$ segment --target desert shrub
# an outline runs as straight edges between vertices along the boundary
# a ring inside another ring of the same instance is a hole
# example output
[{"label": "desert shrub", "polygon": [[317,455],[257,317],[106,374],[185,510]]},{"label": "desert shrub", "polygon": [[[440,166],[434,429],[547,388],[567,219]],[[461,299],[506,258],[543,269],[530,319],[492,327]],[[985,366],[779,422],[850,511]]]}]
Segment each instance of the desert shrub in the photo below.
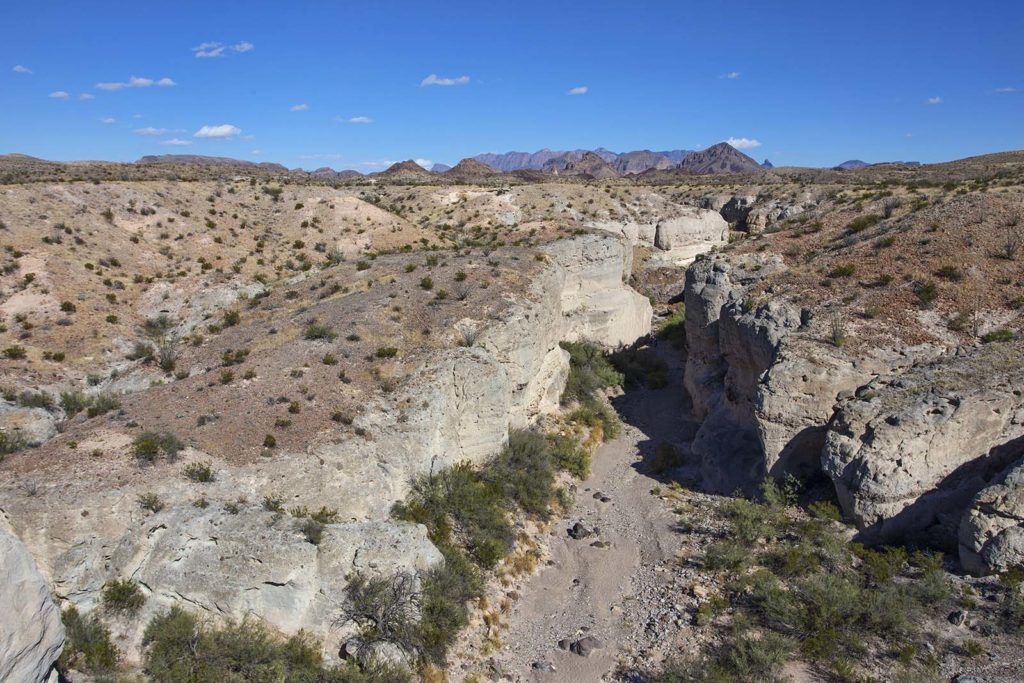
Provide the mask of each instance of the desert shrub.
[{"label": "desert shrub", "polygon": [[333,341],[338,335],[327,325],[312,322],[307,325],[304,331],[304,338],[308,340],[320,340]]},{"label": "desert shrub", "polygon": [[409,674],[397,668],[372,664],[363,672],[350,662],[333,668],[324,665],[320,643],[307,633],[302,631],[286,639],[273,632],[262,622],[252,617],[239,622],[229,622],[218,628],[208,625],[176,605],[166,613],[153,618],[143,633],[143,664],[148,677],[156,683],[208,683],[252,681],[258,683],[273,683],[279,681],[298,681],[304,683],[397,683],[411,680]]},{"label": "desert shrub", "polygon": [[27,352],[24,348],[18,345],[14,345],[4,349],[3,354],[7,359],[14,360],[20,360],[26,358]]},{"label": "desert shrub", "polygon": [[215,475],[210,463],[205,463],[195,462],[189,464],[184,468],[183,473],[185,477],[194,482],[201,483],[208,483],[214,481]]},{"label": "desert shrub", "polygon": [[601,438],[606,441],[616,438],[621,429],[621,423],[617,414],[611,406],[595,399],[587,399],[568,416],[570,420],[586,425],[593,430],[601,429]]},{"label": "desert shrub", "polygon": [[164,507],[164,503],[157,494],[150,492],[141,494],[137,498],[138,505],[144,510],[154,513],[161,511]]},{"label": "desert shrub", "polygon": [[383,346],[385,347],[380,347],[376,350],[375,355],[378,358],[384,359],[389,358],[393,358],[397,355],[398,351],[397,347],[387,346]]},{"label": "desert shrub", "polygon": [[599,346],[589,342],[562,342],[561,347],[570,353],[570,371],[562,397],[563,405],[576,401],[582,402],[593,397],[598,390],[611,386],[622,385],[623,377],[608,360]]},{"label": "desert shrub", "polygon": [[982,335],[981,340],[983,343],[1002,342],[1011,341],[1015,338],[1015,334],[1012,330],[1006,329],[998,329]]},{"label": "desert shrub", "polygon": [[882,219],[881,215],[873,214],[865,214],[867,215],[860,216],[847,224],[845,233],[848,235],[855,234],[871,227],[879,223]]},{"label": "desert shrub", "polygon": [[129,579],[117,579],[104,585],[102,593],[102,600],[104,608],[110,612],[125,614],[136,614],[145,602],[145,597],[135,582]]},{"label": "desert shrub", "polygon": [[591,457],[588,450],[580,446],[576,439],[569,436],[557,435],[549,435],[548,440],[548,447],[555,466],[560,470],[565,471],[579,479],[585,479],[589,474],[591,462]]},{"label": "desert shrub", "polygon": [[939,294],[938,289],[934,282],[929,281],[920,284],[916,289],[915,293],[922,307],[930,307],[937,299]]},{"label": "desert shrub", "polygon": [[681,350],[686,348],[685,319],[685,306],[681,305],[673,311],[671,315],[660,323],[656,330],[656,335],[658,339],[669,342],[674,347]]},{"label": "desert shrub", "polygon": [[176,460],[178,453],[184,448],[184,444],[174,435],[169,432],[161,432],[147,431],[134,438],[132,446],[134,455],[141,464],[153,464],[161,454],[170,462]]},{"label": "desert shrub", "polygon": [[958,267],[951,265],[944,265],[935,272],[936,277],[951,281],[957,282],[963,280],[964,276],[963,271]]},{"label": "desert shrub", "polygon": [[322,522],[312,518],[306,518],[299,527],[307,542],[317,546],[321,543],[325,526]]},{"label": "desert shrub", "polygon": [[774,683],[785,680],[781,675],[783,667],[794,648],[792,640],[771,632],[758,636],[738,629],[732,634],[709,656],[696,660],[682,660],[671,662],[660,672],[648,679],[650,683]]},{"label": "desert shrub", "polygon": [[120,655],[110,636],[110,632],[95,614],[85,617],[80,614],[75,606],[72,605],[64,609],[61,616],[65,629],[65,645],[58,661],[58,668],[62,673],[72,669],[94,675],[110,674],[117,665]]},{"label": "desert shrub", "polygon": [[507,445],[485,470],[485,475],[498,486],[503,488],[505,497],[519,506],[525,512],[546,517],[554,496],[554,480],[555,470],[545,437],[537,432],[526,430],[512,430],[509,435],[509,440]]},{"label": "desert shrub", "polygon": [[828,277],[833,278],[839,278],[851,276],[856,272],[856,268],[855,264],[850,263],[848,264],[841,264],[834,267],[828,272]]},{"label": "desert shrub", "polygon": [[668,366],[657,354],[653,349],[647,348],[628,349],[611,354],[608,359],[613,366],[622,376],[625,383],[629,385],[639,385],[654,389],[662,388],[668,384]]},{"label": "desert shrub", "polygon": [[391,576],[370,578],[358,573],[351,578],[347,587],[340,621],[344,624],[355,624],[359,628],[361,648],[367,656],[378,643],[389,643],[397,646],[409,655],[414,655],[418,649],[416,624],[418,620],[421,596],[416,576],[406,572],[400,572]]},{"label": "desert shrub", "polygon": [[27,446],[27,440],[18,430],[7,432],[0,432],[0,456],[16,452]]},{"label": "desert shrub", "polygon": [[650,463],[650,467],[653,472],[657,474],[662,474],[681,465],[682,465],[682,457],[678,450],[673,444],[663,441],[656,444]]},{"label": "desert shrub", "polygon": [[89,418],[93,418],[111,411],[121,409],[121,404],[120,399],[115,395],[103,393],[92,397],[90,404],[87,406],[86,411]]},{"label": "desert shrub", "polygon": [[23,391],[16,395],[16,403],[22,407],[33,408],[40,408],[46,410],[51,410],[54,406],[54,399],[48,394],[43,392],[27,391]]}]

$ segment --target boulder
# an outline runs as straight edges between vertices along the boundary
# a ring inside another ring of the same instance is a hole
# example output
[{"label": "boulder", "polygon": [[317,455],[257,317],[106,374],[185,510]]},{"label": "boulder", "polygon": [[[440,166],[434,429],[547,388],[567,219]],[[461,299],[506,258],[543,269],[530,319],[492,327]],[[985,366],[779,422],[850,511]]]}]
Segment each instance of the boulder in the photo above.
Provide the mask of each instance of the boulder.
[{"label": "boulder", "polygon": [[959,558],[965,570],[977,575],[1006,571],[1013,567],[1024,567],[1024,458],[1009,467],[997,477],[995,481],[978,493],[967,510],[959,526]]},{"label": "boulder", "polygon": [[[998,473],[1024,455],[1024,367],[1021,344],[990,344],[915,367],[895,378],[876,382],[859,396],[845,399],[830,424],[822,454],[822,468],[833,481],[844,513],[858,524],[864,538],[886,542],[915,541],[955,551],[962,517],[971,501]],[[991,508],[982,497],[973,523],[982,528]],[[992,490],[993,500],[1012,507],[1013,496],[1002,495],[1006,488]],[[984,543],[969,530],[965,547],[982,551]]]},{"label": "boulder", "polygon": [[12,534],[0,526],[0,624],[0,681],[36,683],[50,678],[64,645],[65,634],[59,610],[51,598],[48,584],[39,572],[35,562],[24,545]]}]

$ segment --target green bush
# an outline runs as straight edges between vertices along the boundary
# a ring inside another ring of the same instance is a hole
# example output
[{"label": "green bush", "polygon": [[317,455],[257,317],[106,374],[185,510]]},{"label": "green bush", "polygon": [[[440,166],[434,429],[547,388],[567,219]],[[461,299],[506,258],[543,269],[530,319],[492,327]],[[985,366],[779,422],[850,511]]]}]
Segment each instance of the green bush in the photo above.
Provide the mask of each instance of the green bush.
[{"label": "green bush", "polygon": [[208,483],[214,481],[215,475],[210,463],[205,463],[195,462],[187,465],[183,471],[184,476],[192,481],[199,483]]},{"label": "green bush", "polygon": [[145,431],[133,440],[133,452],[138,461],[143,464],[153,464],[161,454],[170,462],[176,460],[178,453],[184,448],[184,444],[175,436],[169,432],[163,432]]},{"label": "green bush", "polygon": [[147,626],[143,634],[144,667],[149,679],[157,683],[240,683],[244,682],[267,683],[290,681],[305,683],[403,683],[411,680],[409,673],[397,668],[371,664],[364,672],[351,663],[329,668],[323,662],[320,643],[303,630],[285,640],[254,617],[238,622],[230,622],[219,628],[209,626],[176,605],[165,614],[155,617]]},{"label": "green bush", "polygon": [[332,341],[338,336],[329,326],[313,322],[306,326],[304,333],[304,338],[308,340],[321,340]]},{"label": "green bush", "polygon": [[551,435],[548,438],[548,447],[555,465],[557,469],[565,471],[579,479],[584,479],[590,474],[591,457],[588,450],[580,446],[576,439],[569,436]]},{"label": "green bush", "polygon": [[659,442],[656,446],[652,457],[650,463],[651,470],[656,474],[662,474],[683,464],[681,455],[678,450],[673,444],[666,442]]},{"label": "green bush", "polygon": [[1015,338],[1015,334],[1012,330],[1006,329],[999,329],[987,333],[982,336],[981,339],[983,343],[1002,342],[1011,341]]},{"label": "green bush", "polygon": [[63,674],[72,669],[97,676],[111,673],[116,666],[121,655],[111,640],[109,631],[94,613],[87,618],[81,616],[74,605],[64,608],[61,616],[65,629],[65,645],[58,661],[58,668]]},{"label": "green bush", "polygon": [[661,322],[656,329],[656,335],[658,339],[669,342],[673,347],[681,350],[686,348],[685,317],[685,306],[681,305],[673,311],[671,315]]},{"label": "green bush", "polygon": [[145,602],[145,598],[138,586],[135,582],[129,579],[119,579],[106,583],[102,592],[102,600],[104,608],[110,612],[135,615]]},{"label": "green bush", "polygon": [[617,414],[610,406],[595,399],[586,399],[568,416],[570,420],[586,425],[592,429],[600,427],[602,431],[602,439],[606,441],[616,438],[621,430],[621,423]]},{"label": "green bush", "polygon": [[562,403],[567,404],[575,401],[583,402],[594,397],[597,391],[612,386],[622,386],[623,376],[614,368],[598,345],[588,342],[562,342],[561,347],[570,353],[570,371],[562,397]]}]

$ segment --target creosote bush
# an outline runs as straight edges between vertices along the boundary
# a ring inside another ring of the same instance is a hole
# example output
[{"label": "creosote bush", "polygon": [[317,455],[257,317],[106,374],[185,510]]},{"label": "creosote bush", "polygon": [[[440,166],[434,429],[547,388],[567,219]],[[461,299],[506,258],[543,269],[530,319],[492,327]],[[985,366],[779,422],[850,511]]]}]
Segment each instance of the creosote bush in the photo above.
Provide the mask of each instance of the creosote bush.
[{"label": "creosote bush", "polygon": [[329,668],[323,661],[320,643],[304,630],[286,639],[253,617],[215,627],[176,605],[165,614],[153,618],[145,629],[142,642],[144,655],[143,662],[148,678],[156,683],[205,683],[238,682],[275,683],[279,681],[296,681],[304,683],[404,683],[411,680],[409,673],[397,667],[373,664],[361,671],[352,662]]},{"label": "creosote bush", "polygon": [[135,582],[129,579],[119,579],[108,582],[104,587],[102,593],[103,608],[109,612],[124,614],[136,614],[145,602],[145,597]]},{"label": "creosote bush", "polygon": [[97,676],[111,675],[121,655],[109,636],[110,632],[94,613],[84,618],[72,604],[64,609],[61,616],[65,629],[66,638],[63,650],[58,661],[57,668],[64,673],[72,669]]},{"label": "creosote bush", "polygon": [[177,457],[178,453],[184,448],[184,444],[174,435],[169,432],[163,432],[145,431],[133,440],[132,448],[135,456],[141,464],[152,464],[162,455],[169,461],[173,462]]}]

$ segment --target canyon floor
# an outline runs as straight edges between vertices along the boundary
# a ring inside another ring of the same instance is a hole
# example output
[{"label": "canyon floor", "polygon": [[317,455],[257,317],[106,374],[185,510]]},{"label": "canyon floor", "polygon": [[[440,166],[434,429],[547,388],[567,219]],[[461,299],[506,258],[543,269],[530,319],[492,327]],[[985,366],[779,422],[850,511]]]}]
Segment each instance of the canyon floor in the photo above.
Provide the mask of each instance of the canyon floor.
[{"label": "canyon floor", "polygon": [[[680,384],[682,367],[678,352],[664,344],[660,354],[672,369],[670,383],[661,389],[631,388],[612,401],[626,423],[619,437],[600,446],[595,456],[591,475],[577,486],[576,505],[569,514],[551,524],[548,564],[526,583],[523,598],[511,615],[503,651],[494,658],[499,670],[517,680],[553,681],[558,680],[593,681],[618,668],[622,662],[647,659],[669,631],[679,630],[671,606],[663,604],[659,589],[675,578],[670,565],[682,541],[674,526],[674,515],[651,490],[662,485],[646,463],[658,442],[668,441],[682,448],[691,436],[695,426],[681,418],[689,410]],[[602,645],[585,657],[558,646],[560,641],[575,642],[587,637],[595,637]],[[569,532],[577,522],[593,533],[577,540]]]}]

